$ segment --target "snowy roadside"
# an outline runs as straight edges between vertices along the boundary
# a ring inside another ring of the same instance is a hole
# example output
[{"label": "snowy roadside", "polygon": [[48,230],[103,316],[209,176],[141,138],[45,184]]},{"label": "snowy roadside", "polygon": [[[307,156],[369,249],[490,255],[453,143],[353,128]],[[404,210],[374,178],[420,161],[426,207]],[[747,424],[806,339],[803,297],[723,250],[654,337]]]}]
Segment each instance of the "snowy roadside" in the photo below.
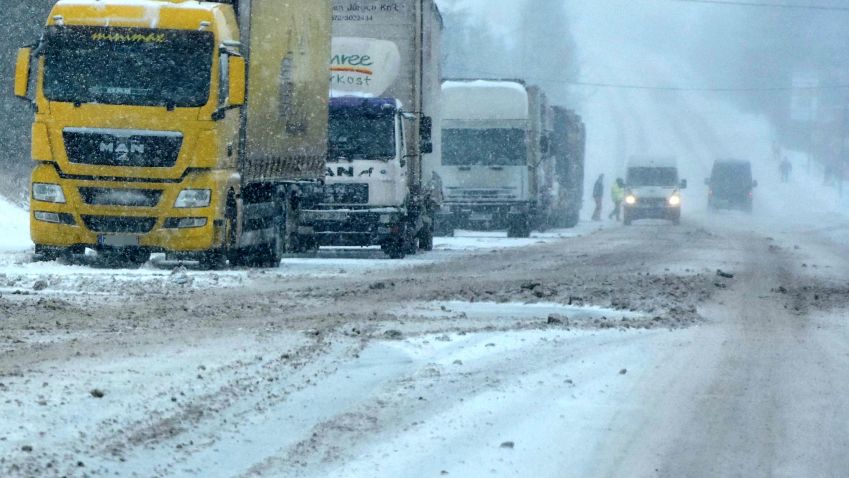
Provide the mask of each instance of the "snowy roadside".
[{"label": "snowy roadside", "polygon": [[200,289],[249,286],[273,278],[319,278],[367,275],[383,270],[401,270],[422,265],[448,261],[458,256],[484,251],[520,248],[549,243],[593,233],[601,226],[586,222],[573,229],[536,232],[528,239],[507,238],[504,232],[458,231],[455,237],[435,239],[435,251],[408,257],[403,260],[390,260],[377,248],[327,248],[312,256],[292,256],[285,258],[278,269],[258,271],[244,270],[198,271],[189,263],[184,269],[179,262],[165,261],[163,255],[155,255],[151,262],[139,269],[124,269],[99,266],[91,257],[79,264],[68,264],[60,261],[32,262],[32,244],[29,238],[29,218],[27,212],[0,197],[0,221],[6,233],[0,237],[0,293],[23,294],[35,292],[53,296],[73,295],[83,293],[109,295],[134,294],[168,290],[176,286]]},{"label": "snowy roadside", "polygon": [[32,250],[32,244],[29,238],[29,217],[26,211],[13,204],[4,197],[0,196],[0,223],[3,234],[0,234],[0,264],[5,264],[10,260],[10,256],[18,260],[22,259],[23,254]]}]

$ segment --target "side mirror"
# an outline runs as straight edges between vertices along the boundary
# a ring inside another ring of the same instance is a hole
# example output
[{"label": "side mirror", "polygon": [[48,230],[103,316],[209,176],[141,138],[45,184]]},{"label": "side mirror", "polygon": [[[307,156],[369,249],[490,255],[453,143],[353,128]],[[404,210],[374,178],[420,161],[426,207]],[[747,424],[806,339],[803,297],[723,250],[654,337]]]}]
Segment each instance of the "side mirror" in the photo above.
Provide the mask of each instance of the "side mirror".
[{"label": "side mirror", "polygon": [[244,57],[236,56],[228,56],[229,69],[229,104],[232,106],[240,106],[244,105],[246,98],[246,63]]},{"label": "side mirror", "polygon": [[31,64],[32,52],[32,48],[22,48],[18,50],[15,76],[14,91],[15,96],[27,99],[29,92],[29,85]]},{"label": "side mirror", "polygon": [[688,185],[688,184],[686,179],[682,179],[680,183],[679,189],[687,189]]},{"label": "side mirror", "polygon": [[752,185],[753,188],[757,188],[758,186],[758,182],[757,180],[753,180]]},{"label": "side mirror", "polygon": [[433,143],[432,139],[433,121],[431,117],[427,116],[422,116],[420,120],[420,149],[422,154],[428,154],[433,153]]}]

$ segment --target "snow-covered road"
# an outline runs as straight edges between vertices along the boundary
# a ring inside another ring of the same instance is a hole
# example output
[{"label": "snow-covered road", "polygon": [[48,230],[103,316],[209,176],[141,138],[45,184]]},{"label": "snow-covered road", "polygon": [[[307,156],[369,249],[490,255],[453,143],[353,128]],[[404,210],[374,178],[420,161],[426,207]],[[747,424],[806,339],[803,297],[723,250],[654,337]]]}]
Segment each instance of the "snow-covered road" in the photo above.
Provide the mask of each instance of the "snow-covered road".
[{"label": "snow-covered road", "polygon": [[[587,97],[583,113],[589,127],[589,179],[602,172],[620,176],[627,155],[648,153],[677,155],[692,187],[685,193],[683,226],[644,221],[629,228],[586,223],[574,231],[554,231],[523,240],[473,232],[437,241],[435,251],[399,261],[386,260],[377,250],[327,250],[314,257],[288,257],[277,270],[200,272],[158,259],[138,270],[106,269],[90,258],[81,264],[31,263],[25,213],[0,203],[4,237],[0,239],[0,476],[405,477],[451,476],[582,477],[845,476],[849,466],[849,218],[846,199],[820,185],[816,167],[808,174],[798,156],[793,183],[781,184],[769,153],[775,137],[764,119],[742,113],[716,96],[600,91]],[[632,47],[634,37],[617,44],[592,21],[576,31],[595,78],[623,78],[629,71],[693,81],[668,62]],[[706,190],[701,184],[714,159],[728,155],[752,160],[758,182],[754,214],[705,212]],[[613,23],[626,36],[640,33]]]},{"label": "snow-covered road", "polygon": [[[188,271],[193,282],[175,283],[167,270],[112,271],[117,285],[137,283],[145,293],[92,289],[91,283],[113,278],[106,271],[92,270],[90,279],[18,294],[4,293],[0,362],[0,470],[4,476],[300,476],[304,477],[441,476],[835,476],[846,467],[848,401],[841,397],[849,376],[845,248],[825,235],[772,228],[736,215],[694,216],[682,227],[651,223],[617,227],[511,248],[498,247],[444,252],[410,262],[349,258],[330,268],[337,258],[291,259],[277,273],[219,272],[218,285],[202,271]],[[60,280],[71,266],[22,264],[21,269],[49,267]],[[735,274],[732,279],[716,276],[716,268]]]}]

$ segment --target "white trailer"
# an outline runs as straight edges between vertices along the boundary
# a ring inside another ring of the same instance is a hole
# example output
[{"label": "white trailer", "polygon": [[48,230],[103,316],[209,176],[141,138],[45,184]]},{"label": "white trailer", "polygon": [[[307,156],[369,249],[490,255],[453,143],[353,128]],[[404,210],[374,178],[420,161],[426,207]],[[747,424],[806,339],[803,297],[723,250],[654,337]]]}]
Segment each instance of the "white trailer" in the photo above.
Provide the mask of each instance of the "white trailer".
[{"label": "white trailer", "polygon": [[541,94],[518,81],[465,80],[461,81],[446,81],[443,85],[443,158],[438,172],[443,184],[444,203],[438,219],[440,234],[451,234],[455,228],[465,227],[507,229],[510,236],[527,237],[530,233],[537,206],[538,179],[535,165],[542,162],[542,130],[540,108]]},{"label": "white trailer", "polygon": [[324,197],[319,206],[303,213],[302,237],[310,238],[310,248],[325,245],[360,246],[380,245],[390,257],[401,258],[420,249],[431,250],[433,243],[433,217],[439,201],[439,188],[432,185],[433,173],[440,156],[440,68],[442,20],[434,0],[401,0],[390,2],[382,0],[333,0],[333,41],[331,61],[329,146]]}]

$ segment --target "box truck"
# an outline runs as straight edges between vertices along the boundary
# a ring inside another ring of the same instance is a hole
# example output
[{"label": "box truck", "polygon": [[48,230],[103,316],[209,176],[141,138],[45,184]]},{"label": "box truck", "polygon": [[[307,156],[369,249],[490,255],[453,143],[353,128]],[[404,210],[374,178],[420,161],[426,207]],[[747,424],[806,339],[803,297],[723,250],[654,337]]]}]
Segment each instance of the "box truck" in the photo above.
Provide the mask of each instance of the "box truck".
[{"label": "box truck", "polygon": [[31,232],[37,254],[46,258],[90,248],[127,263],[143,263],[153,251],[197,258],[204,264],[278,265],[282,253],[297,240],[300,210],[318,195],[316,186],[324,179],[327,144],[327,59],[330,54],[331,0],[244,0],[224,2],[177,0],[59,0],[51,12],[41,39],[34,46],[19,50],[14,93],[30,101],[35,109],[32,137]]},{"label": "box truck", "polygon": [[430,250],[433,246],[433,214],[439,202],[439,188],[434,186],[434,165],[439,163],[439,107],[441,75],[440,61],[442,22],[439,11],[433,0],[399,0],[391,2],[380,0],[333,0],[333,37],[330,61],[330,99],[328,154],[323,196],[317,207],[304,211],[302,231],[311,237],[311,247],[330,246],[380,246],[391,258],[401,258],[420,249]]},{"label": "box truck", "polygon": [[442,182],[444,202],[437,219],[437,235],[451,235],[456,228],[493,229],[506,229],[509,237],[528,237],[533,229],[543,230],[548,227],[572,227],[577,223],[582,203],[584,168],[585,127],[579,116],[566,108],[549,105],[546,95],[537,86],[526,86],[522,80],[450,80],[443,83],[443,110],[442,161],[437,173]]},{"label": "box truck", "polygon": [[460,80],[443,83],[442,107],[443,111],[442,160],[438,173],[442,181],[444,202],[438,218],[439,233],[450,235],[457,228],[507,229],[510,237],[528,237],[538,214],[538,167],[542,162],[542,134],[541,95],[538,89],[526,87],[522,81]]}]

